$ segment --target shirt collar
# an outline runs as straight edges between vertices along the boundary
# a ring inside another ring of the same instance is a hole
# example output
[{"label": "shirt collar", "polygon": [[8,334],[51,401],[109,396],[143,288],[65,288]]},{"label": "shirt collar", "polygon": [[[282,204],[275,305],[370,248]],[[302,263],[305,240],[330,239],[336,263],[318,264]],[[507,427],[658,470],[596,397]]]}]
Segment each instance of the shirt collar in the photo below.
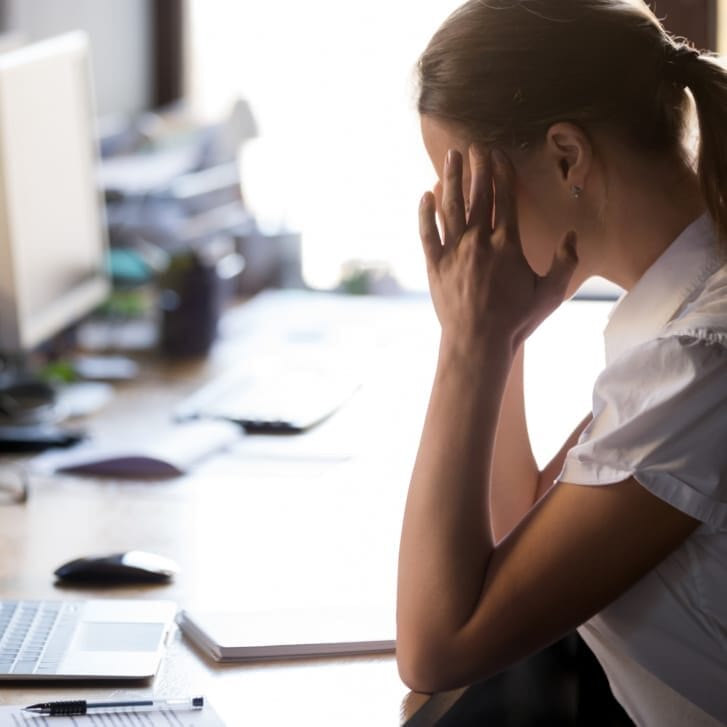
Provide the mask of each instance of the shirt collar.
[{"label": "shirt collar", "polygon": [[691,296],[722,263],[717,250],[717,237],[713,221],[707,212],[688,226],[647,270],[630,291],[622,297],[611,312],[610,319],[604,333],[607,363],[611,362],[623,352],[656,336],[663,327]]}]

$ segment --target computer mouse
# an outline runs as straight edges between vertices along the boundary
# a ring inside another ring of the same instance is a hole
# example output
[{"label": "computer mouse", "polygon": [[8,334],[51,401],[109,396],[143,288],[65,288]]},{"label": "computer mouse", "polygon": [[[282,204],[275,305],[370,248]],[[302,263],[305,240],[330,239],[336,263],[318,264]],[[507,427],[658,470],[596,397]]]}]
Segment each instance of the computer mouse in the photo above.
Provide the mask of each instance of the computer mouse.
[{"label": "computer mouse", "polygon": [[171,559],[144,551],[133,550],[125,552],[79,558],[63,564],[54,571],[55,577],[64,582],[104,585],[146,583],[168,583],[180,570],[179,566]]}]

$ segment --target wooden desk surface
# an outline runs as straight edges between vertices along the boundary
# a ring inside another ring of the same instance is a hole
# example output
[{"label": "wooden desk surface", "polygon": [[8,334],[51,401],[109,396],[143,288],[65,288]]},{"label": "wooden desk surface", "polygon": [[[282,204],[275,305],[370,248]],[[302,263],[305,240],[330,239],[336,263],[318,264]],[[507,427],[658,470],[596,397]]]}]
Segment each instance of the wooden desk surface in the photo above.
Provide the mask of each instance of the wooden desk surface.
[{"label": "wooden desk surface", "polygon": [[[408,482],[435,361],[437,328],[428,302],[360,304],[353,301],[335,309],[349,324],[342,342],[367,353],[365,384],[352,401],[329,421],[304,437],[268,438],[243,437],[231,450],[210,457],[189,475],[165,481],[120,481],[64,476],[35,476],[27,504],[0,508],[0,595],[5,598],[76,598],[90,596],[171,599],[181,607],[197,606],[236,610],[335,605],[393,609],[399,532]],[[219,666],[198,652],[176,631],[157,677],[149,684],[7,686],[0,689],[0,702],[20,704],[78,695],[100,697],[155,693],[158,697],[204,693],[229,725],[399,725],[417,712],[413,725],[431,724],[460,693],[454,692],[431,699],[410,693],[399,679],[393,654]],[[219,345],[207,360],[193,364],[149,364],[135,383],[121,386],[113,403],[86,423],[100,440],[119,443],[138,430],[153,433],[168,424],[172,405],[207,378],[251,353],[250,309],[229,318]],[[58,588],[51,573],[61,563],[79,556],[128,549],[150,550],[175,559],[183,569],[174,583],[164,586],[103,589]],[[310,312],[299,308],[287,325],[310,326]]]},{"label": "wooden desk surface", "polygon": [[[383,403],[391,396],[369,396],[367,390],[378,392],[381,368],[373,349],[365,385],[344,410],[307,436],[282,438],[242,438],[232,450],[208,458],[189,475],[165,481],[124,481],[66,476],[34,476],[27,505],[0,507],[0,594],[5,598],[76,598],[90,596],[171,599],[181,607],[198,606],[235,610],[338,605],[393,609],[398,536],[414,438],[406,435],[403,420],[411,421],[406,399],[417,395],[416,388],[395,384],[397,404],[388,411]],[[229,665],[216,664],[194,649],[177,629],[157,677],[149,684],[3,686],[0,702],[21,704],[76,695],[100,697],[153,693],[162,696],[204,693],[229,725],[396,725],[423,702],[410,695],[399,679],[393,654]],[[120,444],[146,430],[150,436],[168,425],[173,404],[208,378],[251,354],[250,322],[245,314],[229,316],[219,344],[208,360],[174,364],[150,362],[136,382],[119,386],[115,401],[85,423],[99,441]],[[55,587],[52,571],[61,563],[77,556],[137,548],[163,554],[179,562],[182,573],[168,586],[98,589]],[[315,325],[304,317],[292,327],[299,332]],[[363,347],[366,325],[360,319],[356,336]],[[265,338],[273,334],[268,320]]]}]

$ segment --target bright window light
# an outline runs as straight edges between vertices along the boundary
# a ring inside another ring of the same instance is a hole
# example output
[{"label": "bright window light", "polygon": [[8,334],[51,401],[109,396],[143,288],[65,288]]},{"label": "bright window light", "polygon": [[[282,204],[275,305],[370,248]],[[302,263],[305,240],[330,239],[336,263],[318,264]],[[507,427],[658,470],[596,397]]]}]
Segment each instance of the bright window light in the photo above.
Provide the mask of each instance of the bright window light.
[{"label": "bright window light", "polygon": [[249,101],[261,134],[242,148],[241,163],[243,190],[249,206],[265,229],[292,229],[302,234],[304,279],[313,287],[335,287],[347,262],[356,261],[389,269],[406,288],[425,289],[426,277],[417,228],[417,206],[422,193],[433,185],[436,178],[421,141],[415,103],[415,65],[429,38],[460,0],[368,0],[364,4],[327,0],[286,0],[234,3],[227,0],[189,0],[189,93],[193,110],[206,119],[221,119],[237,97]]}]

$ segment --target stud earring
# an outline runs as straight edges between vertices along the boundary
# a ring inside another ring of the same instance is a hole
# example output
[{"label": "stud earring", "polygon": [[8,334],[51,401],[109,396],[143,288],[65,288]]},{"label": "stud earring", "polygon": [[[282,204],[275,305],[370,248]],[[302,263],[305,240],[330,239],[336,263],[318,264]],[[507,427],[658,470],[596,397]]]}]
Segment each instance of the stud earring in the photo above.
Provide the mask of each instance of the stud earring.
[{"label": "stud earring", "polygon": [[576,185],[572,185],[571,190],[572,197],[576,199],[580,198],[581,195],[583,191],[583,187]]}]

